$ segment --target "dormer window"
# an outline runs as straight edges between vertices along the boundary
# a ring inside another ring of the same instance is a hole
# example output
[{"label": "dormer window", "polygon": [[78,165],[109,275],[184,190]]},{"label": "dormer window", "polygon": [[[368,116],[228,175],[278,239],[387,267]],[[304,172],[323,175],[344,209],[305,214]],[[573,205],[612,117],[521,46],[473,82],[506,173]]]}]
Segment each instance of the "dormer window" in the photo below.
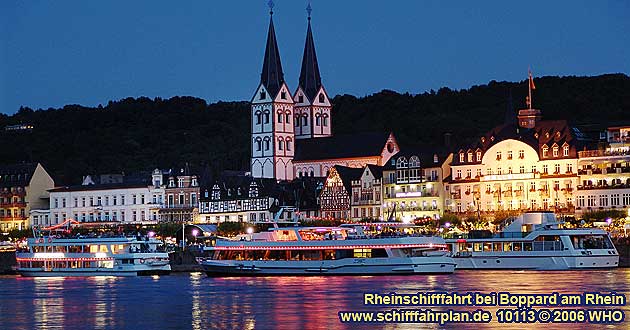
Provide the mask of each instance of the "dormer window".
[{"label": "dormer window", "polygon": [[476,161],[479,162],[481,161],[482,155],[481,151],[477,151],[476,154]]},{"label": "dormer window", "polygon": [[169,187],[175,187],[175,183],[173,178],[170,178],[169,181]]},{"label": "dormer window", "polygon": [[438,155],[436,154],[434,154],[433,161],[434,163],[438,163]]},{"label": "dormer window", "polygon": [[465,157],[463,152],[459,154],[459,161],[460,163],[464,163],[465,159],[463,158]]},{"label": "dormer window", "polygon": [[564,157],[568,157],[569,155],[569,146],[564,146],[563,149],[563,155]]},{"label": "dormer window", "polygon": [[196,178],[192,178],[191,183],[192,186],[195,187],[198,185],[197,179]]},{"label": "dormer window", "polygon": [[468,160],[468,162],[473,162],[473,154],[472,152],[468,152],[467,156]]},{"label": "dormer window", "polygon": [[260,100],[262,100],[266,98],[266,93],[265,91],[261,91],[260,94]]},{"label": "dormer window", "polygon": [[179,188],[183,188],[184,186],[184,178],[178,178],[178,186]]},{"label": "dormer window", "polygon": [[281,99],[286,100],[286,93],[287,92],[283,91],[281,93]]},{"label": "dormer window", "polygon": [[220,198],[220,189],[218,185],[216,184],[215,184],[212,189],[212,199],[215,200],[219,200]]},{"label": "dormer window", "polygon": [[324,102],[324,97],[323,93],[320,93],[319,96],[319,102],[322,103]]},{"label": "dormer window", "polygon": [[258,197],[258,190],[257,185],[255,181],[252,181],[249,188],[249,198],[254,198]]},{"label": "dormer window", "polygon": [[543,156],[542,154],[543,158],[547,158],[548,156],[548,149],[550,149],[546,146],[544,146],[542,150],[543,154]]},{"label": "dormer window", "polygon": [[556,146],[554,146],[553,149],[553,157],[558,157],[559,155],[559,148]]}]

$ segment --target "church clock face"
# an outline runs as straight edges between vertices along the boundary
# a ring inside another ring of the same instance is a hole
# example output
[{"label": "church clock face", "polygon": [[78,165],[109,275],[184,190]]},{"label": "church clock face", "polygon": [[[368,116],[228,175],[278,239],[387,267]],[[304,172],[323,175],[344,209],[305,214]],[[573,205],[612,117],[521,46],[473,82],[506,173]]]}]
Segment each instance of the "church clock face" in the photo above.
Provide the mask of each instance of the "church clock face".
[{"label": "church clock face", "polygon": [[387,150],[390,154],[391,153],[394,151],[394,147],[393,143],[389,142],[391,143],[387,143]]}]

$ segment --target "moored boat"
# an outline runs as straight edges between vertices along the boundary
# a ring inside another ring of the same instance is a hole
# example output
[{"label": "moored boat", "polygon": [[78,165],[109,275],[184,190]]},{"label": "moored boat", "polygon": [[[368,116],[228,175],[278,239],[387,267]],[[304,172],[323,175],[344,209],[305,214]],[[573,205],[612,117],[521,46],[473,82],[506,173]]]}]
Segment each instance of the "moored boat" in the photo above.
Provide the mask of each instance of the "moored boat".
[{"label": "moored boat", "polygon": [[205,249],[211,253],[211,258],[197,260],[209,276],[234,275],[254,276],[259,275],[357,275],[410,274],[445,274],[454,272],[455,263],[446,250],[446,243],[441,237],[419,236],[402,236],[370,237],[364,233],[361,226],[352,227],[305,227],[273,228],[266,232],[242,235],[236,239],[218,239],[215,245]]},{"label": "moored boat", "polygon": [[28,252],[18,252],[16,256],[18,264],[17,272],[23,276],[129,276],[163,274],[167,274],[171,271],[168,253],[160,251],[161,241],[147,237],[91,237],[57,238],[49,235],[48,237],[28,238]]},{"label": "moored boat", "polygon": [[529,212],[507,220],[502,230],[495,234],[485,231],[477,231],[446,239],[458,269],[520,269],[553,270],[596,268],[613,268],[619,266],[619,254],[612,242],[609,233],[602,229],[590,228],[564,229],[552,212]]}]

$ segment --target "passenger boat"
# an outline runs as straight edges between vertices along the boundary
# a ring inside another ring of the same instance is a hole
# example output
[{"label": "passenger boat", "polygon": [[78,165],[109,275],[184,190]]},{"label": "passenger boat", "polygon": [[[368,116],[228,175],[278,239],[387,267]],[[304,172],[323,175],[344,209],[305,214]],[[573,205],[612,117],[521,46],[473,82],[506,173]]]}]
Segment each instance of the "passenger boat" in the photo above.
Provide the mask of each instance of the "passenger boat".
[{"label": "passenger boat", "polygon": [[448,254],[445,242],[441,237],[403,236],[371,237],[365,234],[360,225],[348,227],[304,227],[272,228],[266,232],[242,235],[234,239],[217,239],[215,245],[204,249],[211,254],[210,258],[197,260],[209,276],[236,275],[254,276],[259,275],[353,275],[442,274],[453,273],[456,264]]},{"label": "passenger boat", "polygon": [[48,237],[28,238],[28,252],[20,252],[16,254],[18,265],[17,272],[23,276],[130,276],[160,274],[167,274],[171,271],[168,253],[159,251],[162,242],[156,239],[147,237],[92,237],[58,238],[49,235]]},{"label": "passenger boat", "polygon": [[456,237],[446,239],[458,269],[521,269],[554,270],[597,268],[608,268],[619,267],[619,254],[612,242],[609,233],[605,230],[594,228],[562,229],[561,224],[552,212],[528,212],[517,217],[506,220],[501,231],[494,235],[487,231],[477,231]]}]

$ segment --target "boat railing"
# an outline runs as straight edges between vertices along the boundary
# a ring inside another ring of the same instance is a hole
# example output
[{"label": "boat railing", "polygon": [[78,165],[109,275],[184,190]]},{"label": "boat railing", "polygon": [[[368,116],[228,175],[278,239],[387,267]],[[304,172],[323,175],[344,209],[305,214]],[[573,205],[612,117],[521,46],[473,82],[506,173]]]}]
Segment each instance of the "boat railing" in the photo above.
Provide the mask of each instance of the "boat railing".
[{"label": "boat railing", "polygon": [[449,233],[442,235],[443,238],[448,239],[481,239],[504,238],[523,238],[530,234],[530,232],[499,232],[487,237],[480,236],[476,235],[470,235],[467,233]]}]

